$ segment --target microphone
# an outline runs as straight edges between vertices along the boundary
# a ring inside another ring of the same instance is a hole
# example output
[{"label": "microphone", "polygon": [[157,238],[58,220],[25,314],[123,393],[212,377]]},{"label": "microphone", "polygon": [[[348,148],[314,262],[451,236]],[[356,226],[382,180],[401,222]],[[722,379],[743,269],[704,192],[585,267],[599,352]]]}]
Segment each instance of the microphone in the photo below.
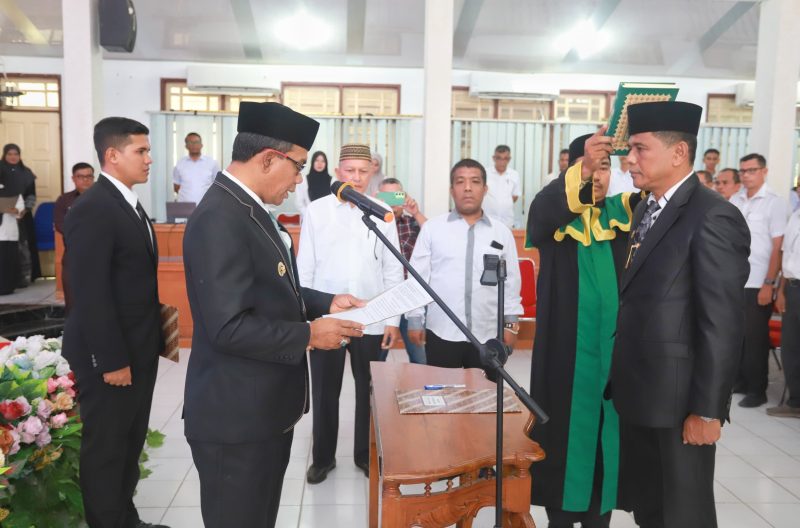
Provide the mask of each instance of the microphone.
[{"label": "microphone", "polygon": [[355,190],[350,183],[344,183],[340,181],[334,181],[331,185],[331,192],[342,202],[348,201],[358,207],[363,212],[380,219],[387,223],[391,222],[394,218],[394,214],[373,201],[368,197]]}]

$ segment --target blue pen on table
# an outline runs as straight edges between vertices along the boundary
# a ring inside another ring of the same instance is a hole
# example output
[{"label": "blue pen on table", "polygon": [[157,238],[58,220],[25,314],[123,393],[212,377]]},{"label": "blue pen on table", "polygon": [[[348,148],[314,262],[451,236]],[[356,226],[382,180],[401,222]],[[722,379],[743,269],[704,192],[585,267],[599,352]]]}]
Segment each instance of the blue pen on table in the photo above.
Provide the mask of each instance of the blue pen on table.
[{"label": "blue pen on table", "polygon": [[447,388],[466,388],[466,384],[432,384],[430,385],[424,385],[424,390],[439,390]]}]

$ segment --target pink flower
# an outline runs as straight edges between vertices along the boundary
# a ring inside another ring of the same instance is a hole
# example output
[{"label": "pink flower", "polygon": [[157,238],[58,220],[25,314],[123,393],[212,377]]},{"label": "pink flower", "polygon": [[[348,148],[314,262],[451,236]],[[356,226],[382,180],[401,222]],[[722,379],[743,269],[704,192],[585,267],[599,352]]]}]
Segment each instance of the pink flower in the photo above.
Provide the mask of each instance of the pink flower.
[{"label": "pink flower", "polygon": [[39,402],[37,409],[37,414],[44,422],[50,416],[53,410],[53,405],[48,399],[44,399]]},{"label": "pink flower", "polygon": [[50,421],[51,427],[57,429],[63,427],[67,423],[68,419],[65,412],[51,416]]},{"label": "pink flower", "polygon": [[50,443],[52,439],[48,429],[45,428],[36,438],[35,442],[37,446],[42,447],[46,446]]},{"label": "pink flower", "polygon": [[59,411],[72,409],[74,405],[73,397],[65,392],[59,392],[53,400],[55,410]]},{"label": "pink flower", "polygon": [[19,396],[19,397],[14,400],[14,401],[18,403],[22,406],[23,414],[24,415],[30,414],[32,410],[31,406],[28,401],[24,396]]},{"label": "pink flower", "polygon": [[7,454],[10,456],[16,454],[20,449],[21,436],[16,430],[12,429],[10,432],[13,439],[13,443],[9,450]]},{"label": "pink flower", "polygon": [[71,389],[74,385],[74,383],[69,377],[65,376],[61,376],[56,379],[59,386],[65,389]]},{"label": "pink flower", "polygon": [[52,378],[48,378],[47,383],[47,390],[48,394],[55,392],[58,389],[59,385],[57,379]]},{"label": "pink flower", "polygon": [[70,388],[65,390],[66,394],[67,394],[74,399],[76,396],[76,392],[74,389]]},{"label": "pink flower", "polygon": [[22,442],[27,444],[34,442],[36,436],[43,431],[44,425],[38,417],[34,416],[30,416],[18,426],[18,430]]}]

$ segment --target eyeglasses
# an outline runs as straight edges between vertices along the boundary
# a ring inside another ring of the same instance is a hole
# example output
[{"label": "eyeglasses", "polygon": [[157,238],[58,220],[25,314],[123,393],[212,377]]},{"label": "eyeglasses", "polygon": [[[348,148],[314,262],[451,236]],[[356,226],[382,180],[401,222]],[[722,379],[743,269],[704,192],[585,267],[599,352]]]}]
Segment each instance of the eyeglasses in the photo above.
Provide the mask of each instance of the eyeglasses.
[{"label": "eyeglasses", "polygon": [[305,163],[300,163],[299,161],[295,160],[286,154],[280,151],[273,149],[267,149],[274,152],[282,158],[286,159],[292,163],[295,167],[298,173],[302,172],[306,165]]},{"label": "eyeglasses", "polygon": [[753,174],[758,171],[764,169],[761,167],[756,167],[752,168],[745,168],[739,169],[739,172],[740,176],[746,174]]}]

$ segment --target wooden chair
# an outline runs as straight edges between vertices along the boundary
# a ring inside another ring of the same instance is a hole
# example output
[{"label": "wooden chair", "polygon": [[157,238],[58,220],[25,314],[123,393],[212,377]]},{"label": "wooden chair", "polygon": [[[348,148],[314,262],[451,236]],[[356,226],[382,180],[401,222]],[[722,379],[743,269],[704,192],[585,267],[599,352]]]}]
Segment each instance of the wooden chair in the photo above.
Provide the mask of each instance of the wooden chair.
[{"label": "wooden chair", "polygon": [[298,213],[280,213],[277,217],[278,222],[284,225],[300,225],[301,215]]}]

